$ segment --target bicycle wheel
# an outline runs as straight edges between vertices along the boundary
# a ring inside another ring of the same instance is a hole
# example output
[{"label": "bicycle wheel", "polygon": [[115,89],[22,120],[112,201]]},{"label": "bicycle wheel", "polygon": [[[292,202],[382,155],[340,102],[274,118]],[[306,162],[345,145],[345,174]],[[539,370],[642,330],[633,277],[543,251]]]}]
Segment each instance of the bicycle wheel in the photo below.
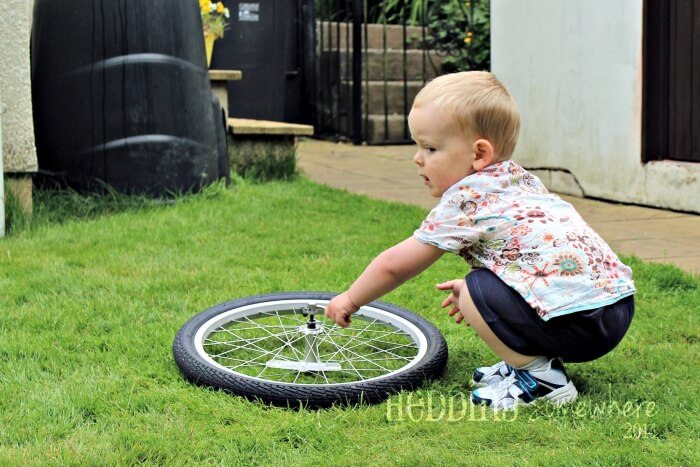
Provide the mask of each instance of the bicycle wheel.
[{"label": "bicycle wheel", "polygon": [[193,317],[177,333],[173,346],[173,353],[180,370],[190,381],[279,406],[327,407],[335,404],[376,403],[401,390],[414,388],[425,380],[437,377],[444,369],[447,359],[447,346],[441,333],[430,323],[409,311],[384,302],[376,301],[362,308],[354,315],[351,326],[342,328],[323,316],[324,307],[335,294],[297,292],[269,294],[240,299],[215,306]]}]

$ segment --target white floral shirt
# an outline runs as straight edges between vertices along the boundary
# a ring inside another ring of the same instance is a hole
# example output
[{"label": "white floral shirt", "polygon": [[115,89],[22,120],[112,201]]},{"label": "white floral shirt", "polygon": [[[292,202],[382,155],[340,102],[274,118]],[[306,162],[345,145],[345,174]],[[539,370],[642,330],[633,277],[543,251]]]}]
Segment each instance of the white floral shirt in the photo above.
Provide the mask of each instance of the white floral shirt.
[{"label": "white floral shirt", "polygon": [[508,160],[491,165],[484,170],[466,177],[448,189],[413,236],[420,241],[461,256],[474,268],[488,268],[507,284],[521,294],[543,320],[579,311],[598,308],[610,304],[635,293],[631,269],[623,264],[603,239],[582,219],[573,206],[547,190],[540,180],[513,161]]}]

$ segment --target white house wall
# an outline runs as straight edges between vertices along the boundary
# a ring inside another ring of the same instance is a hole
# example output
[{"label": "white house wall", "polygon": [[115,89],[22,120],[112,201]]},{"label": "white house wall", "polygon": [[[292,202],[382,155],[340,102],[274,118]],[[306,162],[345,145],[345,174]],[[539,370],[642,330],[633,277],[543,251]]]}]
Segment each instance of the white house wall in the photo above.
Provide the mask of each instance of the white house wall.
[{"label": "white house wall", "polygon": [[536,171],[553,191],[700,213],[700,164],[665,161],[643,163],[641,149],[642,95],[642,40],[643,0],[491,0],[491,36],[492,70],[506,85],[517,100],[523,119],[520,138],[514,158],[526,167],[543,169]]}]

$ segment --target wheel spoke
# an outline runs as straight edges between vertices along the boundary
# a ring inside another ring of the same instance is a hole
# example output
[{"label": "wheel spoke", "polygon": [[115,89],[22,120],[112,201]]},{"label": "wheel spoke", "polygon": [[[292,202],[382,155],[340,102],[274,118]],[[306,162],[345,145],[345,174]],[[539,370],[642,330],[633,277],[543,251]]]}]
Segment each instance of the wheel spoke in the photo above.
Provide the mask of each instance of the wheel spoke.
[{"label": "wheel spoke", "polygon": [[302,310],[308,303],[277,309],[266,307],[237,315],[232,314],[231,319],[223,320],[207,334],[203,336],[202,345],[207,357],[232,372],[268,381],[296,384],[332,384],[364,381],[398,372],[408,365],[412,365],[421,350],[415,338],[404,330],[405,325],[398,326],[390,314],[359,313],[351,326],[343,328],[323,318],[316,321],[314,327],[307,326],[309,318],[302,316]]},{"label": "wheel spoke", "polygon": [[[343,345],[338,345],[333,341],[329,341],[332,345],[336,346],[336,350],[329,358],[329,360],[334,358],[338,355],[342,356],[342,361],[349,364],[354,367],[352,362],[357,361],[362,361],[376,366],[376,368],[388,373],[390,370],[376,362],[371,360],[364,355],[358,353],[353,350],[359,346],[357,344],[349,345],[354,343],[352,339]],[[347,356],[348,354],[352,355],[356,358],[352,359]]]},{"label": "wheel spoke", "polygon": [[[393,341],[378,339],[380,338],[366,338],[358,336],[352,336],[352,341],[347,344],[354,343],[353,347],[367,346],[375,348],[380,352],[390,353],[391,350],[402,349],[417,349],[415,342],[399,343]],[[399,330],[392,332],[388,332],[385,334],[402,335]],[[383,344],[393,346],[390,348],[383,348],[379,346]]]},{"label": "wheel spoke", "polygon": [[[225,341],[216,341],[208,340],[206,343],[213,345],[223,345],[229,347],[226,351],[213,355],[218,357],[223,356],[229,353],[244,350],[257,351],[264,354],[270,353],[271,352],[258,345],[259,342],[263,342],[269,339],[271,336],[265,336],[263,337],[247,339],[239,339],[236,343],[241,341],[241,345],[230,344]],[[287,347],[294,349],[293,344],[294,341],[287,340],[287,341],[281,340],[285,344],[279,349],[283,349]],[[280,336],[273,336],[278,338]]]}]

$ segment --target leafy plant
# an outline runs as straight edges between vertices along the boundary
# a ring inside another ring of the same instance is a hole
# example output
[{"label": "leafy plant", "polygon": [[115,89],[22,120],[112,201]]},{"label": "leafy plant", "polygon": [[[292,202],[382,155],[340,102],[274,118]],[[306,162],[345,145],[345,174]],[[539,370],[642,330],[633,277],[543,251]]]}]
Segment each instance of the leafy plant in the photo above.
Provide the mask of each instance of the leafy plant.
[{"label": "leafy plant", "polygon": [[445,3],[435,3],[430,12],[428,23],[429,34],[426,40],[426,47],[433,49],[446,57],[442,63],[442,72],[449,72],[475,70],[488,70],[490,66],[490,0],[474,0],[468,1],[452,0]]},{"label": "leafy plant", "polygon": [[[377,23],[417,25],[421,22],[431,0],[364,0],[362,7],[362,13],[367,23]],[[353,15],[353,3],[346,0],[316,0],[315,5],[317,19],[324,21],[352,21]]]},{"label": "leafy plant", "polygon": [[[371,1],[368,1],[368,17],[369,21],[378,23],[399,24],[418,25],[422,23],[429,8],[430,0],[403,0]],[[436,1],[434,4],[440,3]]]},{"label": "leafy plant", "polygon": [[[450,0],[446,1],[424,0],[366,0],[363,5],[367,23],[403,24],[411,26],[424,26],[427,30],[427,36],[423,48],[434,50],[445,57],[441,69],[442,73],[472,70],[486,70],[490,68],[490,0]],[[339,0],[331,0],[327,2],[316,1],[317,17],[322,20],[339,21],[352,21],[351,3]]]}]

